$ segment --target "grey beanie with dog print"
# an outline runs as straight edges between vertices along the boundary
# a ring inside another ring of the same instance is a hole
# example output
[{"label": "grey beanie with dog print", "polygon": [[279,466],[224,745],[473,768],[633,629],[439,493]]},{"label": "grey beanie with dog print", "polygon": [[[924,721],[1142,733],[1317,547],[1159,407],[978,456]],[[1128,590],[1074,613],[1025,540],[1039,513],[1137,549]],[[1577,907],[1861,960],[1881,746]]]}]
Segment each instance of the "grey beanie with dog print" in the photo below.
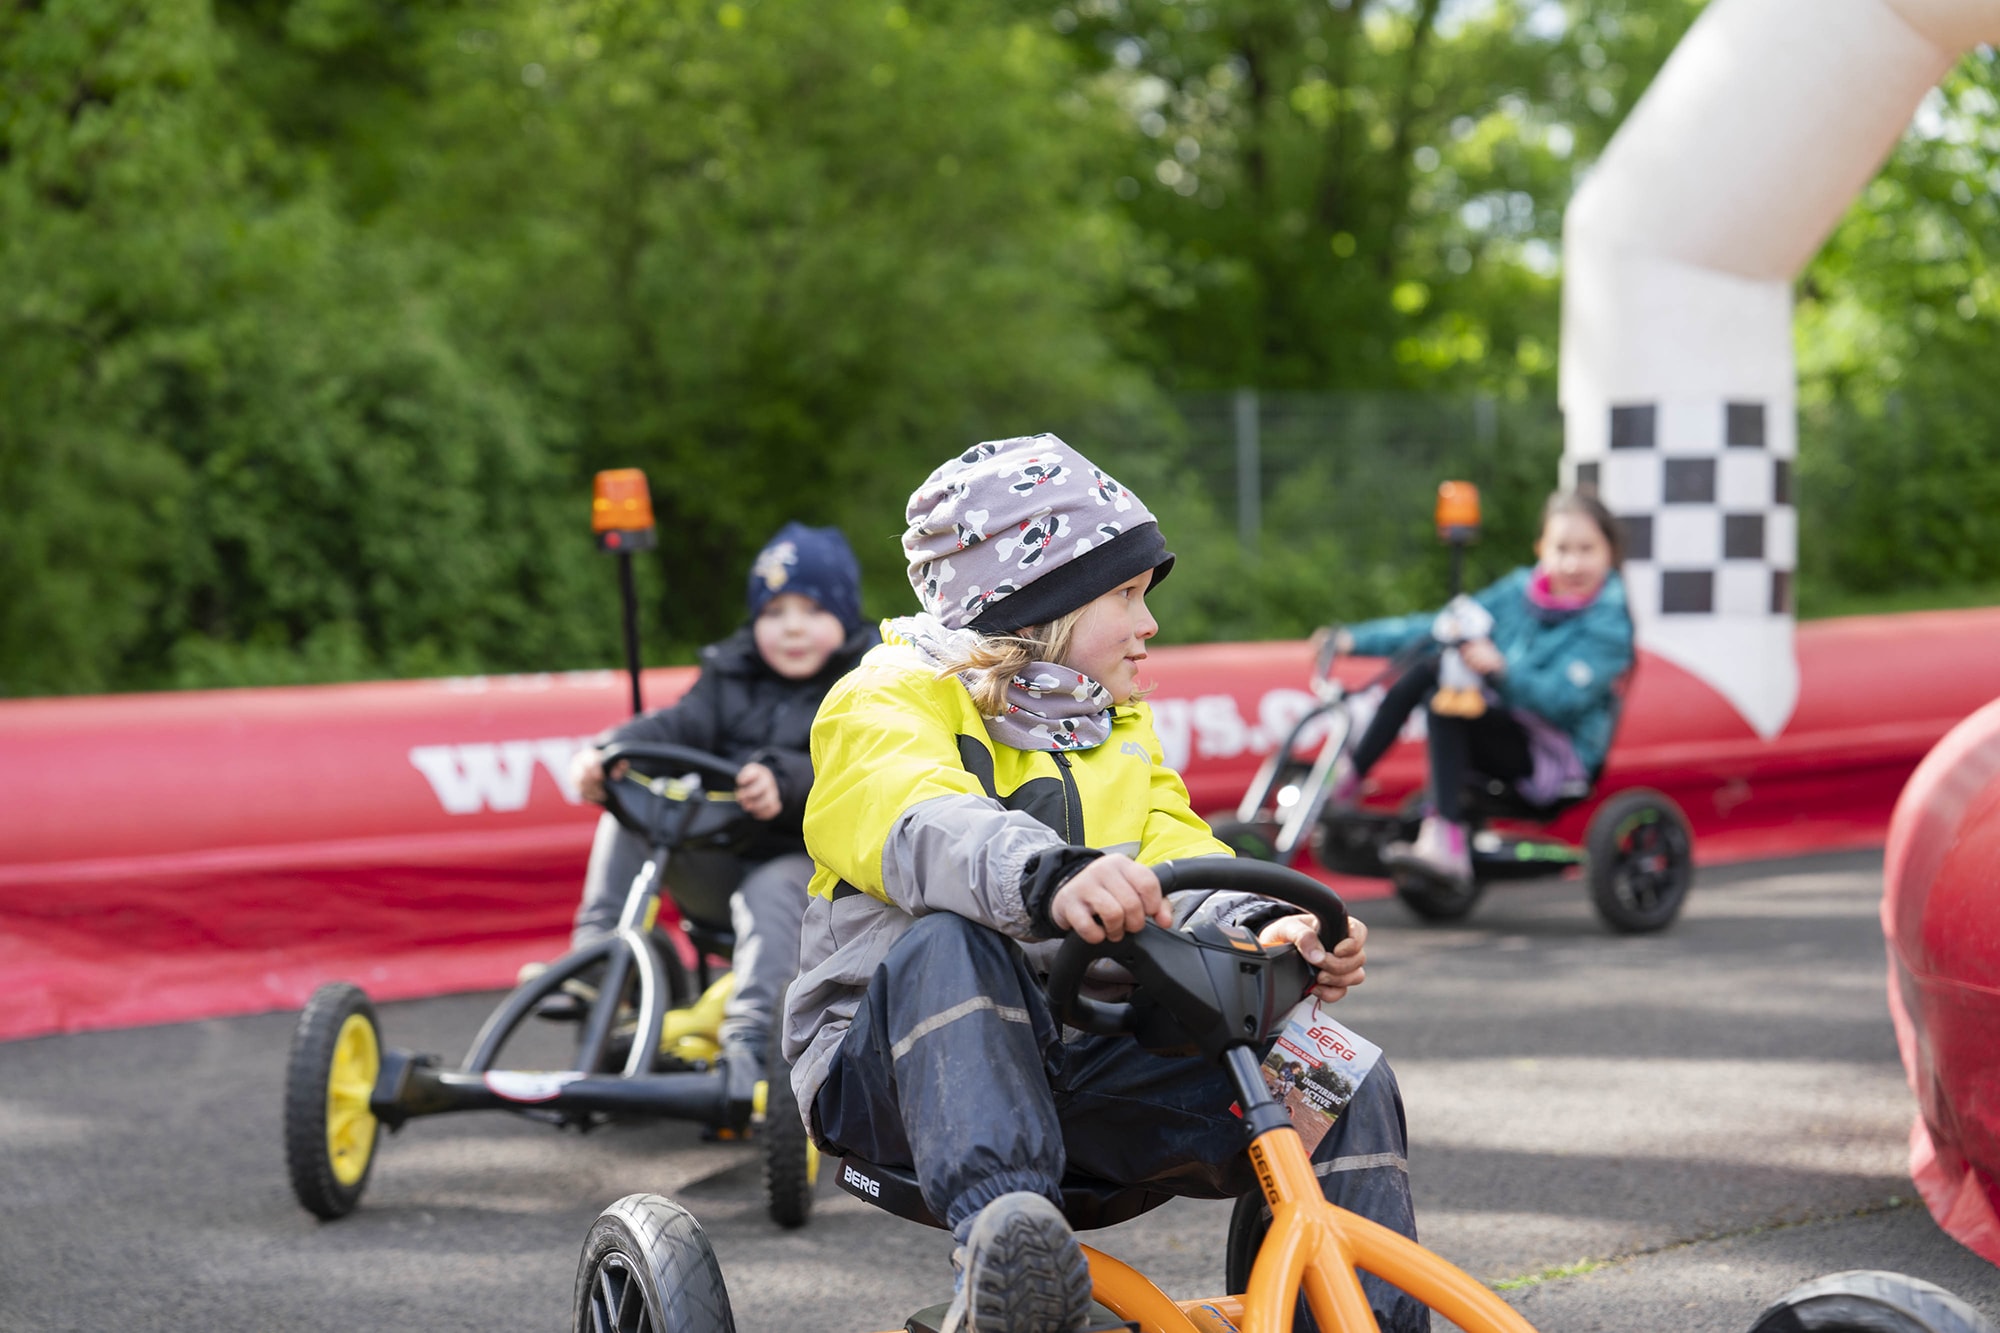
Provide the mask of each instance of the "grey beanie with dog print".
[{"label": "grey beanie with dog print", "polygon": [[1150,569],[1153,585],[1165,578],[1174,562],[1152,514],[1135,495],[1055,435],[1040,435],[979,443],[935,470],[909,498],[903,542],[910,580],[925,609],[949,627],[999,635],[1058,619]]}]

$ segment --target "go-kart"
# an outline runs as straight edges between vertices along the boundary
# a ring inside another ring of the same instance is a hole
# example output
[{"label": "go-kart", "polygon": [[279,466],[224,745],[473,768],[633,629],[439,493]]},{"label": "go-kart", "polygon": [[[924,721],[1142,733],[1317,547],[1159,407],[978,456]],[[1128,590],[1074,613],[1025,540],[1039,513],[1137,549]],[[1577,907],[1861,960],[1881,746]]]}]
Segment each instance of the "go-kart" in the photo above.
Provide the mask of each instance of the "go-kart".
[{"label": "go-kart", "polygon": [[[1363,1333],[1377,1328],[1356,1275],[1357,1267],[1389,1281],[1470,1333],[1534,1333],[1527,1321],[1483,1284],[1409,1238],[1326,1202],[1300,1137],[1263,1078],[1259,1056],[1311,983],[1311,971],[1290,946],[1268,951],[1249,936],[1211,927],[1183,933],[1148,924],[1140,933],[1094,947],[1072,935],[1063,945],[1047,980],[1051,1008],[1062,1021],[1095,1033],[1128,1035],[1156,1053],[1200,1054],[1224,1066],[1232,1077],[1260,1190],[1241,1198],[1232,1214],[1225,1250],[1227,1296],[1175,1301],[1129,1265],[1086,1245],[1093,1286],[1092,1329],[1160,1333],[1285,1333],[1303,1313],[1324,1333]],[[609,1205],[592,1223],[578,1267],[573,1326],[577,1333],[723,1333],[734,1328],[728,1292],[710,1242],[689,1212],[659,1195],[634,1194]],[[1765,1312],[1751,1333],[1892,1329],[1901,1333],[1971,1333],[1991,1327],[1950,1293],[1900,1274],[1845,1274],[1799,1288]],[[1262,893],[1317,915],[1323,941],[1344,938],[1348,919],[1338,895],[1303,874],[1263,862],[1205,858],[1155,866],[1163,888],[1241,890]],[[1155,1186],[1126,1186],[1073,1175],[1063,1181],[1064,1213],[1078,1231],[1135,1218],[1172,1196]],[[841,1186],[853,1196],[911,1221],[936,1226],[911,1169],[847,1158],[836,1163]],[[1113,1004],[1080,995],[1085,968],[1098,957],[1122,964],[1136,982],[1128,1002]],[[919,1310],[900,1325],[911,1333],[936,1333],[947,1306]]]},{"label": "go-kart", "polygon": [[[763,1142],[768,1210],[778,1224],[796,1228],[808,1219],[819,1160],[800,1121],[775,1032],[765,1060],[768,1073],[747,1098],[734,1094],[716,1032],[733,978],[711,976],[710,959],[731,954],[729,897],[741,875],[736,855],[751,823],[733,797],[738,766],[712,754],[671,745],[622,742],[604,749],[606,807],[622,826],[643,838],[651,851],[630,886],[615,933],[573,950],[522,982],[491,1012],[460,1065],[447,1069],[439,1057],[383,1047],[374,1008],[360,988],[343,982],[320,986],[299,1017],[290,1054],[284,1110],[286,1154],[292,1190],[306,1210],[330,1220],[353,1211],[368,1183],[382,1128],[395,1132],[410,1120],[449,1112],[499,1109],[568,1129],[589,1130],[613,1119],[668,1118],[697,1121],[721,1139],[750,1134]],[[510,1068],[502,1061],[510,1040],[536,1017],[577,1023],[574,1059],[565,1070]],[[663,887],[671,894],[696,963],[692,976],[675,941],[657,921]]]},{"label": "go-kart", "polygon": [[1428,644],[1394,660],[1374,679],[1351,691],[1336,675],[1334,639],[1329,634],[1316,657],[1309,684],[1316,701],[1261,765],[1232,818],[1216,821],[1215,834],[1241,855],[1290,865],[1303,847],[1325,868],[1340,875],[1391,879],[1398,897],[1422,919],[1433,922],[1455,921],[1468,915],[1489,883],[1582,873],[1597,911],[1607,925],[1622,934],[1662,930],[1678,916],[1693,878],[1693,834],[1679,806],[1664,793],[1639,787],[1618,791],[1600,804],[1589,819],[1581,847],[1551,836],[1545,828],[1592,796],[1597,774],[1547,804],[1532,804],[1505,782],[1474,774],[1461,798],[1469,823],[1473,881],[1464,887],[1390,870],[1381,857],[1389,843],[1413,841],[1425,812],[1422,792],[1395,809],[1333,805],[1329,799],[1337,759],[1358,744],[1375,688],[1438,644]]}]

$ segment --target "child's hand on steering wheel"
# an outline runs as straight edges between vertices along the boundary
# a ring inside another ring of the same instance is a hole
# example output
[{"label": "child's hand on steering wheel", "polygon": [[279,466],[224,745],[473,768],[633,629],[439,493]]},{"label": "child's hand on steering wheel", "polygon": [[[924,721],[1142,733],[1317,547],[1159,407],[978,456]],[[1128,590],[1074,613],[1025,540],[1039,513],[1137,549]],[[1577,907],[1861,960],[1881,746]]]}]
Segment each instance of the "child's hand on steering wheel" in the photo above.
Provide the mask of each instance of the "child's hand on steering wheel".
[{"label": "child's hand on steering wheel", "polygon": [[745,812],[757,819],[769,821],[782,811],[782,797],[773,770],[763,763],[752,762],[744,765],[736,775],[735,799]]},{"label": "child's hand on steering wheel", "polygon": [[1264,926],[1259,933],[1259,942],[1269,949],[1288,944],[1295,945],[1307,963],[1317,967],[1312,994],[1326,1003],[1338,1001],[1352,988],[1365,981],[1365,942],[1368,928],[1357,918],[1349,917],[1349,935],[1330,952],[1324,949],[1317,935],[1318,919],[1309,914],[1299,914],[1278,919]]},{"label": "child's hand on steering wheel", "polygon": [[1310,637],[1309,644],[1317,657],[1330,643],[1336,656],[1346,656],[1352,654],[1354,642],[1353,635],[1344,627],[1329,625],[1316,629]]},{"label": "child's hand on steering wheel", "polygon": [[1483,638],[1463,643],[1459,649],[1461,658],[1467,667],[1483,676],[1496,676],[1504,673],[1506,666],[1505,657],[1489,639]]},{"label": "child's hand on steering wheel", "polygon": [[[602,805],[606,802],[604,774],[601,751],[593,747],[586,747],[574,753],[570,766],[570,778],[583,800]],[[614,779],[623,775],[629,766],[621,760],[615,767],[611,775]]]},{"label": "child's hand on steering wheel", "polygon": [[1073,932],[1088,943],[1117,940],[1142,929],[1148,919],[1164,927],[1172,926],[1173,912],[1152,869],[1122,854],[1111,853],[1092,860],[1059,887],[1050,906],[1050,918],[1059,930]]}]

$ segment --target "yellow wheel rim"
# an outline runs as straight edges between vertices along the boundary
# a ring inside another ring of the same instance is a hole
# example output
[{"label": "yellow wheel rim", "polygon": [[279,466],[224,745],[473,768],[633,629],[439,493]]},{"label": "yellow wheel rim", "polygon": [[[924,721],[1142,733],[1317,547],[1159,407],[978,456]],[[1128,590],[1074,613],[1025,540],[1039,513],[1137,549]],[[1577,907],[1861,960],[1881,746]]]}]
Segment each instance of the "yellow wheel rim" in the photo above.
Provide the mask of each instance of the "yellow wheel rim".
[{"label": "yellow wheel rim", "polygon": [[356,1186],[366,1172],[376,1140],[378,1123],[369,1106],[380,1066],[380,1052],[374,1026],[363,1014],[349,1014],[339,1030],[329,1068],[326,1101],[326,1133],[328,1160],[336,1181],[343,1186]]},{"label": "yellow wheel rim", "polygon": [[820,1153],[816,1146],[809,1143],[807,1150],[807,1179],[809,1185],[816,1185],[819,1173],[820,1159]]}]

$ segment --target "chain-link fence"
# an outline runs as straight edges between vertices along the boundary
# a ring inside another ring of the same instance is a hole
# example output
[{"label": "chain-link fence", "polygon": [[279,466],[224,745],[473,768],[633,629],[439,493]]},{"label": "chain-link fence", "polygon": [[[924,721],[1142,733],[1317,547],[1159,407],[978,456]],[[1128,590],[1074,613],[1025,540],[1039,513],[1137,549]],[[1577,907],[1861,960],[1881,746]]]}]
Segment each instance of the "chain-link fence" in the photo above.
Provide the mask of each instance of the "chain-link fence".
[{"label": "chain-link fence", "polygon": [[1488,523],[1496,537],[1509,537],[1552,484],[1561,447],[1561,420],[1552,403],[1408,395],[1269,393],[1245,390],[1233,394],[1183,396],[1176,404],[1188,429],[1189,458],[1208,494],[1227,498],[1240,541],[1251,554],[1330,527],[1384,559],[1406,561],[1434,541],[1430,526],[1437,483],[1448,478],[1473,481],[1487,499]]},{"label": "chain-link fence", "polygon": [[1438,482],[1459,478],[1479,485],[1486,515],[1481,542],[1468,553],[1465,581],[1476,587],[1530,558],[1540,504],[1555,482],[1561,445],[1560,417],[1551,402],[1391,394],[1238,393],[1181,396],[1174,401],[1183,436],[1141,491],[1156,507],[1183,561],[1159,598],[1176,640],[1300,635],[1316,625],[1433,605],[1447,594],[1450,560],[1432,528]]}]

